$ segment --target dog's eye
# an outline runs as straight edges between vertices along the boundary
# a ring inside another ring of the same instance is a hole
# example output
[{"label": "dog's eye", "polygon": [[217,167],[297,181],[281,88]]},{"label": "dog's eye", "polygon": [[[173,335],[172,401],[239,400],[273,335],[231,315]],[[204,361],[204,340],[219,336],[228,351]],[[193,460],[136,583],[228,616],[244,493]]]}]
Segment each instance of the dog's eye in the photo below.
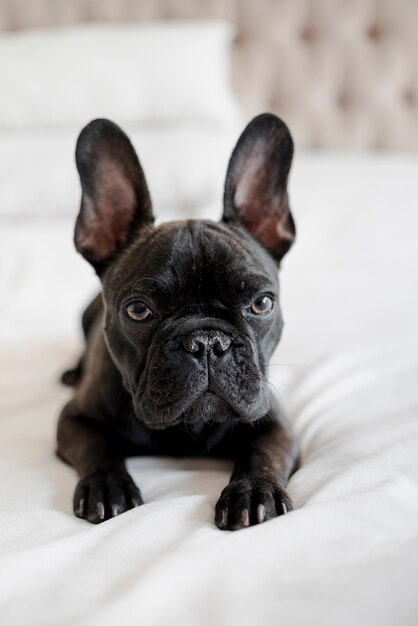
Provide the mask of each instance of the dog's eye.
[{"label": "dog's eye", "polygon": [[274,303],[271,297],[266,295],[262,295],[255,299],[253,303],[251,304],[250,309],[251,312],[256,315],[265,315],[271,312]]},{"label": "dog's eye", "polygon": [[153,312],[143,303],[138,301],[139,302],[133,302],[127,306],[126,311],[128,315],[132,320],[141,322],[150,320],[153,316]]}]

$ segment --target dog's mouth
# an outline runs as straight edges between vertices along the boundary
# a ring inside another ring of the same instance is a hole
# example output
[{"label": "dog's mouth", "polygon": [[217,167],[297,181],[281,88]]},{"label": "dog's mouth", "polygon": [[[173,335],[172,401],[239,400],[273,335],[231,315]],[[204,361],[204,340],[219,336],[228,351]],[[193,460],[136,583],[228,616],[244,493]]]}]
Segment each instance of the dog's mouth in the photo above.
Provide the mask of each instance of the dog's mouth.
[{"label": "dog's mouth", "polygon": [[209,382],[202,377],[194,379],[194,386],[189,379],[186,388],[181,389],[180,385],[172,385],[170,390],[159,390],[151,395],[147,390],[143,393],[134,396],[134,411],[140,421],[148,428],[158,430],[181,424],[192,425],[201,422],[205,423],[240,422],[250,423],[260,418],[267,413],[269,406],[269,398],[261,377],[249,377],[245,379],[246,385],[238,386],[233,381],[229,383],[221,378],[212,376]]},{"label": "dog's mouth", "polygon": [[207,423],[221,423],[227,420],[232,421],[236,421],[240,419],[239,415],[228,402],[212,391],[204,391],[194,399],[188,407],[182,412],[174,417],[170,417],[167,412],[161,411],[161,415],[156,414],[150,419],[141,415],[141,420],[148,428],[156,430],[161,430],[184,423],[190,425],[203,421]]},{"label": "dog's mouth", "polygon": [[205,421],[210,418],[227,411],[229,412],[233,409],[226,401],[213,391],[206,391],[201,394],[192,404],[189,409],[189,411],[200,412]]},{"label": "dog's mouth", "polygon": [[265,415],[269,408],[269,398],[258,361],[258,354],[254,342],[245,334],[238,335],[235,329],[218,328],[221,322],[212,320],[201,330],[202,323],[201,319],[188,321],[187,327],[181,326],[181,334],[178,328],[162,341],[156,344],[156,348],[148,352],[146,365],[136,382],[137,388],[132,392],[135,414],[142,423],[152,429],[162,429],[178,424],[189,424],[234,421],[251,422]]}]

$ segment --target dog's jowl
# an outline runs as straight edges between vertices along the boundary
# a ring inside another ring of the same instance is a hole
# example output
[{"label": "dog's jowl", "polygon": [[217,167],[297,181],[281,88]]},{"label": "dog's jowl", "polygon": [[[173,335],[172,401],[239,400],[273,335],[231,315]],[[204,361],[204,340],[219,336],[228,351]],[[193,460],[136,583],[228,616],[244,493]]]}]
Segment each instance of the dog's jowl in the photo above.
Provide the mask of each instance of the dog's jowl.
[{"label": "dog's jowl", "polygon": [[87,347],[77,367],[64,375],[64,381],[74,386],[74,396],[60,414],[57,439],[59,457],[73,465],[80,476],[74,496],[74,513],[95,524],[142,504],[141,493],[126,470],[124,458],[135,455],[207,456],[232,458],[235,464],[230,481],[221,494],[215,509],[215,524],[221,529],[234,530],[269,520],[293,509],[285,486],[298,461],[297,445],[268,386],[266,371],[269,359],[280,338],[283,324],[279,303],[278,265],[294,241],[295,227],[288,203],[287,182],[293,151],[292,138],[284,122],[269,113],[257,117],[246,127],[232,154],[226,175],[223,215],[219,222],[193,220],[155,225],[150,196],[141,165],[129,139],[116,124],[106,120],[94,120],[81,132],[75,152],[82,190],[81,207],[75,230],[75,247],[96,270],[103,290],[82,316]]}]

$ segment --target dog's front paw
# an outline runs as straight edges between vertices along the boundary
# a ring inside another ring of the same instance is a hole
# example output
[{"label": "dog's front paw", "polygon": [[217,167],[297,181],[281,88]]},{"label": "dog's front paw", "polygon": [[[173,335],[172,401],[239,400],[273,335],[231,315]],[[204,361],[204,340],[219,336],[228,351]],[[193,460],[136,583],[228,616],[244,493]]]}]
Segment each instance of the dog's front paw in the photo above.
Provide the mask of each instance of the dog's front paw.
[{"label": "dog's front paw", "polygon": [[142,504],[142,498],[139,490],[128,473],[120,470],[116,471],[113,471],[96,473],[80,480],[76,488],[73,502],[74,514],[78,517],[88,520],[89,522],[97,524]]},{"label": "dog's front paw", "polygon": [[286,490],[276,482],[268,479],[248,476],[231,482],[222,492],[215,509],[215,523],[221,530],[235,530],[264,522],[293,510],[293,504]]}]

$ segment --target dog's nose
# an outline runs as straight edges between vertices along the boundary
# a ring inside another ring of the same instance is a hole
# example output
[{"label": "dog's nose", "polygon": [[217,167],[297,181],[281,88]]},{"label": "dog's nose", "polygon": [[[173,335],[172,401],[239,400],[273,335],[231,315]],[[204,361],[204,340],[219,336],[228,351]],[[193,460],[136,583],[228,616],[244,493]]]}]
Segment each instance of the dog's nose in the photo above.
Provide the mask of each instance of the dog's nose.
[{"label": "dog's nose", "polygon": [[188,352],[199,358],[211,352],[216,356],[222,356],[229,348],[231,344],[231,339],[226,335],[220,331],[194,331],[182,339],[181,343],[184,349]]}]

